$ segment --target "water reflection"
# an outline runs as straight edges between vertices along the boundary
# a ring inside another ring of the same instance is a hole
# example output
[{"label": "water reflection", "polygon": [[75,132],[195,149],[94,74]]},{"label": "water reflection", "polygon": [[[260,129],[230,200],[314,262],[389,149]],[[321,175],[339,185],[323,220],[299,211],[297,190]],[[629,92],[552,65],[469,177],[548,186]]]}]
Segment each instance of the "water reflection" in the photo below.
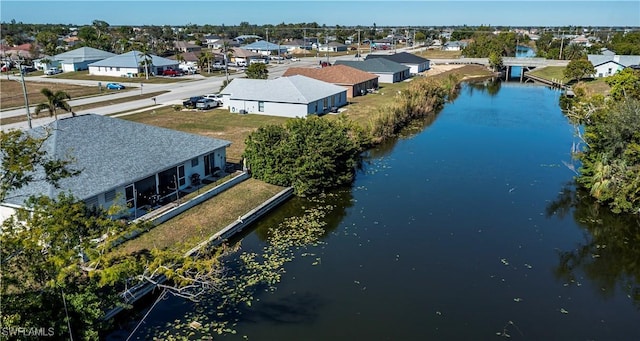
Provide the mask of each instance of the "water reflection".
[{"label": "water reflection", "polygon": [[574,184],[567,184],[555,200],[547,206],[547,216],[556,216],[564,218],[571,214],[574,221],[588,232],[585,236],[585,242],[578,245],[575,249],[559,252],[559,262],[555,270],[556,278],[567,283],[573,283],[583,275],[592,281],[599,288],[601,296],[605,298],[612,298],[617,290],[622,290],[632,301],[636,307],[640,309],[640,220],[637,216],[612,214],[606,207],[602,207],[596,202],[583,190],[576,190]]},{"label": "water reflection", "polygon": [[468,86],[466,88],[470,96],[475,92],[479,92],[484,93],[492,97],[496,96],[499,92],[501,88],[502,84],[501,80],[497,78],[491,78],[485,80],[481,82],[476,82],[468,83]]}]

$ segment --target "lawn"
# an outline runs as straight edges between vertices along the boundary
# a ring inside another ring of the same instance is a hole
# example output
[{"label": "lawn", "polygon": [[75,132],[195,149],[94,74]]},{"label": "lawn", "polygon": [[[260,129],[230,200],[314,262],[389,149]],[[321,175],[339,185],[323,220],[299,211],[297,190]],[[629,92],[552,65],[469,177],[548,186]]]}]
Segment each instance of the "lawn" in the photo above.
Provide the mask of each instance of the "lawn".
[{"label": "lawn", "polygon": [[[95,102],[88,104],[73,106],[72,109],[75,112],[105,106],[111,105],[142,99],[154,97],[168,92],[170,91],[157,91],[155,92],[145,93],[142,95],[134,95],[127,97],[113,99],[100,101],[98,96]],[[0,124],[10,124],[25,121],[27,120],[26,115],[19,115],[21,116],[16,116],[4,118],[5,117],[0,117]],[[44,102],[44,99],[39,102],[32,102],[30,98],[30,103],[31,105]],[[49,114],[45,111],[40,114],[40,116]],[[38,116],[33,115],[34,113],[32,111],[32,117],[37,118]],[[111,92],[105,92],[102,94],[108,94]],[[65,113],[62,109],[61,113]],[[4,105],[4,102],[1,103]]]},{"label": "lawn", "polygon": [[116,77],[104,76],[90,75],[87,70],[83,71],[66,72],[55,75],[47,76],[50,78],[73,79],[78,80],[86,80],[101,81],[106,83],[111,82],[140,83],[148,83],[159,84],[172,83],[191,80],[194,79],[188,76],[170,77],[156,77],[152,76],[147,79],[143,76],[130,78],[126,77]]},{"label": "lawn", "polygon": [[242,115],[230,113],[229,110],[220,108],[206,111],[192,110],[185,109],[177,111],[170,107],[157,108],[135,114],[123,116],[122,118],[129,120],[151,125],[227,140],[231,142],[231,146],[227,150],[227,158],[232,161],[239,161],[244,150],[246,137],[252,132],[263,125],[284,123],[288,118],[253,114]]},{"label": "lawn", "polygon": [[548,67],[538,68],[531,71],[529,73],[535,76],[543,78],[549,80],[556,79],[554,80],[559,80],[563,83],[567,83],[568,79],[565,78],[563,73],[566,67],[562,66],[546,66]]},{"label": "lawn", "polygon": [[[54,92],[59,91],[65,91],[74,99],[89,96],[101,95],[100,91],[97,87],[93,87],[56,83],[34,82],[25,82],[30,105],[44,102],[46,99],[40,92],[42,88],[48,88]],[[12,108],[24,107],[24,96],[21,82],[4,79],[0,79],[0,101],[2,110],[6,110]],[[107,94],[106,92],[101,94]]]},{"label": "lawn", "polygon": [[119,254],[130,254],[134,252],[155,247],[159,249],[165,249],[170,248],[179,252],[185,252],[224,228],[238,218],[261,204],[269,198],[281,191],[282,187],[272,185],[250,178],[241,183],[236,185],[186,212],[158,226],[134,239],[123,244],[114,251]]},{"label": "lawn", "polygon": [[435,59],[451,59],[460,58],[462,51],[451,51],[435,50],[431,50],[427,49],[429,50],[424,50],[420,52],[416,53],[416,55],[426,58]]},{"label": "lawn", "polygon": [[[566,84],[568,83],[568,79],[564,77],[563,72],[566,67],[556,66],[550,66],[534,70],[530,72],[530,73],[536,76],[550,80],[553,79],[559,80]],[[590,95],[597,94],[601,94],[606,95],[610,89],[609,85],[605,83],[605,78],[597,78],[591,79],[583,80],[579,82],[585,86]],[[574,86],[578,83],[572,83],[570,85]]]}]

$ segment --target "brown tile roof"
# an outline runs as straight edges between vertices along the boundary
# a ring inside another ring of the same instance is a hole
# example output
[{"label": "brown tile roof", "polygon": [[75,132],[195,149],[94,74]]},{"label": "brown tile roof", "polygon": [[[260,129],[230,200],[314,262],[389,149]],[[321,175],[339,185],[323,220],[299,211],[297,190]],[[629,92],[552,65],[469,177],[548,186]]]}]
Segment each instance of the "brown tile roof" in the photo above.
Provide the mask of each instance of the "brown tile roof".
[{"label": "brown tile roof", "polygon": [[311,68],[293,67],[286,70],[283,76],[303,75],[312,78],[330,83],[342,85],[350,85],[357,84],[378,78],[379,76],[366,72],[344,65],[334,65],[322,68]]}]

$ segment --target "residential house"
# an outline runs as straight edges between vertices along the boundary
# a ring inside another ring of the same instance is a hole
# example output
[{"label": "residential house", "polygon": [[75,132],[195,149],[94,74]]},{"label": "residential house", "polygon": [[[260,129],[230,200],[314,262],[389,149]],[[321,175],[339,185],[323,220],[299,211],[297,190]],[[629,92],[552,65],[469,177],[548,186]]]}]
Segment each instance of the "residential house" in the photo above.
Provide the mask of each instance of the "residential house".
[{"label": "residential house", "polygon": [[[182,66],[193,67],[197,69],[200,55],[202,51],[199,51],[195,52],[191,52],[179,53],[182,57],[183,61],[179,61],[181,67]],[[173,60],[177,61],[177,55],[173,55],[167,58]]]},{"label": "residential house", "polygon": [[370,45],[372,49],[377,49],[384,50],[391,49],[393,45],[393,43],[391,39],[385,38],[386,39],[382,39],[374,40]]},{"label": "residential house", "polygon": [[223,96],[223,107],[227,108],[233,113],[247,113],[289,117],[304,117],[315,114],[321,115],[327,113],[347,104],[347,90],[343,87],[299,75],[264,80],[258,79],[235,78],[220,92]]},{"label": "residential house", "polygon": [[[231,54],[231,58],[230,63],[244,63],[247,65],[249,65],[253,59],[254,60],[260,59],[264,60],[265,56],[262,54],[251,51],[239,47],[235,47],[231,49],[232,53]],[[220,51],[221,57],[222,55],[222,51]]]},{"label": "residential house", "polygon": [[449,41],[442,46],[442,50],[447,51],[459,51],[465,48],[468,44],[467,42],[461,41]]},{"label": "residential house", "polygon": [[184,41],[175,41],[174,43],[174,47],[176,50],[184,53],[189,52],[200,52],[202,48],[201,47],[201,46]]},{"label": "residential house", "polygon": [[222,49],[225,44],[230,47],[240,47],[241,44],[234,40],[230,39],[223,38],[223,39],[216,40],[215,42],[207,43],[207,47],[211,49]]},{"label": "residential house", "polygon": [[[94,75],[121,77],[134,77],[141,73],[145,73],[144,58],[142,52],[134,50],[123,54],[118,55],[96,62],[89,64],[89,74]],[[150,62],[148,67],[151,74],[162,74],[163,70],[172,69],[177,70],[179,66],[178,61],[153,55],[150,55]]]},{"label": "residential house", "polygon": [[337,42],[333,41],[326,44],[320,45],[318,48],[319,51],[324,52],[342,52],[347,51],[348,47],[347,45]]},{"label": "residential house", "polygon": [[223,39],[222,37],[215,35],[205,35],[202,42],[210,48],[212,48],[211,45],[216,43]]},{"label": "residential house", "polygon": [[280,54],[284,55],[287,51],[287,47],[262,40],[243,46],[242,48],[265,56],[275,55]]},{"label": "residential house", "polygon": [[241,44],[244,44],[245,42],[252,41],[257,41],[262,39],[263,38],[257,35],[241,35],[236,37],[235,36],[234,40]]},{"label": "residential house", "polygon": [[430,60],[411,53],[403,52],[392,54],[368,54],[365,60],[377,58],[382,58],[404,65],[410,67],[410,74],[417,74],[430,69]]},{"label": "residential house", "polygon": [[299,39],[295,39],[290,41],[284,42],[280,46],[286,48],[288,53],[303,53],[312,49],[312,42],[308,40]]},{"label": "residential house", "polygon": [[65,72],[70,72],[74,71],[87,70],[89,64],[96,62],[115,56],[116,54],[90,47],[82,47],[80,48],[61,53],[48,58],[51,62],[48,66],[56,66]]},{"label": "residential house", "polygon": [[394,83],[402,81],[410,77],[410,67],[382,58],[374,58],[369,60],[359,61],[354,61],[336,60],[335,65],[344,65],[377,75],[380,83]]},{"label": "residential house", "polygon": [[640,55],[593,55],[591,54],[587,56],[589,61],[591,62],[596,70],[596,73],[592,76],[595,78],[608,77],[627,67],[640,64]]},{"label": "residential house", "polygon": [[292,67],[286,70],[283,76],[288,77],[296,75],[302,75],[307,77],[341,86],[347,89],[347,98],[352,98],[364,94],[369,90],[378,88],[378,76],[346,65],[335,65],[322,68],[314,68]]},{"label": "residential house", "polygon": [[15,46],[1,45],[0,48],[0,58],[4,59],[9,58],[13,61],[23,60],[27,59],[28,60],[34,59],[33,51],[37,52],[37,47],[30,43],[27,43]]},{"label": "residential house", "polygon": [[23,206],[25,199],[32,195],[57,196],[62,193],[68,193],[90,206],[108,208],[115,204],[127,208],[126,215],[132,215],[176,199],[180,190],[187,190],[196,184],[191,181],[196,177],[202,180],[212,176],[219,169],[224,169],[226,165],[226,149],[231,143],[227,141],[95,114],[88,114],[56,120],[47,127],[38,127],[28,131],[31,136],[42,137],[47,132],[51,134],[44,142],[43,149],[52,158],[72,160],[70,167],[82,171],[78,176],[61,180],[58,188],[44,182],[33,182],[11,193],[2,206],[15,208]]}]

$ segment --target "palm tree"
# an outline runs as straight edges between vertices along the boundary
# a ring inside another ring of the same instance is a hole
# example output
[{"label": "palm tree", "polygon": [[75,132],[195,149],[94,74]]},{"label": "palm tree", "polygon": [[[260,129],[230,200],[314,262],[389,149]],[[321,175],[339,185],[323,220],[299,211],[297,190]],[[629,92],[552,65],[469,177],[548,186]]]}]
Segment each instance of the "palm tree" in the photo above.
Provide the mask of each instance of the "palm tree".
[{"label": "palm tree", "polygon": [[230,44],[229,41],[223,41],[222,48],[223,55],[224,59],[225,67],[226,83],[228,84],[229,83],[228,62],[230,61],[234,54],[234,50],[232,49]]},{"label": "palm tree", "polygon": [[211,59],[215,58],[214,57],[213,54],[209,51],[205,51],[199,57],[201,61],[202,62],[206,63],[207,67],[207,72],[210,73],[211,67]]},{"label": "palm tree", "polygon": [[138,55],[140,59],[139,63],[145,67],[145,78],[149,80],[149,68],[153,63],[153,59],[150,53],[150,51],[147,45],[143,45],[138,52]]},{"label": "palm tree", "polygon": [[34,114],[38,115],[41,111],[46,109],[49,113],[49,116],[54,116],[57,121],[57,109],[62,109],[67,112],[71,112],[72,116],[75,116],[75,114],[72,110],[71,106],[66,101],[71,99],[70,95],[63,91],[58,91],[54,94],[49,88],[44,88],[40,91],[47,99],[47,103],[41,103],[36,106]]}]

